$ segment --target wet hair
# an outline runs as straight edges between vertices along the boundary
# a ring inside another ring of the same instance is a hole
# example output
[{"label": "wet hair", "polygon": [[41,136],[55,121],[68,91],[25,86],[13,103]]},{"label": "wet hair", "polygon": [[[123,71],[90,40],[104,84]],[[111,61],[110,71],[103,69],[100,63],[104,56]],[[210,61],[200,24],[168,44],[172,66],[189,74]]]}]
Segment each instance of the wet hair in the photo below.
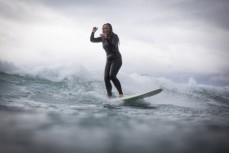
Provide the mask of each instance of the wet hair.
[{"label": "wet hair", "polygon": [[[113,31],[112,25],[110,23],[106,23],[102,26],[107,25],[108,25],[110,29],[110,33],[108,35],[109,37],[113,37],[113,36],[115,33]],[[120,40],[119,43],[117,44],[120,44]],[[118,39],[119,41],[119,38]]]},{"label": "wet hair", "polygon": [[110,23],[106,23],[102,26],[107,25],[108,25],[110,29],[110,34],[113,34],[113,29],[111,24]]}]

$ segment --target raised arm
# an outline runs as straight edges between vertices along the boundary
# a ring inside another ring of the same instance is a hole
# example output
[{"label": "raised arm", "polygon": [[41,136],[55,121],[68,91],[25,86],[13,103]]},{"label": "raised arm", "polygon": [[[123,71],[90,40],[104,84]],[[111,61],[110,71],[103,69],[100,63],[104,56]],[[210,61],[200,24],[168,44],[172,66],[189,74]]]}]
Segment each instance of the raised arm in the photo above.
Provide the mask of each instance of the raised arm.
[{"label": "raised arm", "polygon": [[101,37],[95,38],[94,39],[94,35],[98,28],[97,27],[93,27],[93,29],[90,37],[90,41],[93,42],[102,42],[102,38]]}]

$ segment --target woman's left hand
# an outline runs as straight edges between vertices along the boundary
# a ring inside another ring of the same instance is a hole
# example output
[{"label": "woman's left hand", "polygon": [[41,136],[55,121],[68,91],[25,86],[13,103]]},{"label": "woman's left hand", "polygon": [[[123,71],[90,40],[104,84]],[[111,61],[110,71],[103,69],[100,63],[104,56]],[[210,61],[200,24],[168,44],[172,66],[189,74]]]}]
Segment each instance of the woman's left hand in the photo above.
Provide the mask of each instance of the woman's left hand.
[{"label": "woman's left hand", "polygon": [[100,34],[100,37],[104,38],[102,39],[107,39],[107,35],[105,34]]}]

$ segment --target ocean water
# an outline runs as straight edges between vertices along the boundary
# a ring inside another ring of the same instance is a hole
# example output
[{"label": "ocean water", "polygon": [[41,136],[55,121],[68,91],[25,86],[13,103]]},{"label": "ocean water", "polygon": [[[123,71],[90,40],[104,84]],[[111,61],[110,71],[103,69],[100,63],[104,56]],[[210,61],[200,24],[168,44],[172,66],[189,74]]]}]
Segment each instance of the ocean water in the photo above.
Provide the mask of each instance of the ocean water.
[{"label": "ocean water", "polygon": [[[23,72],[17,69],[13,72],[0,72],[0,153],[41,153],[45,152],[62,153],[143,153],[223,153],[229,152],[229,87],[216,87],[204,85],[192,84],[180,84],[164,78],[157,78],[135,73],[131,74],[119,73],[119,77],[122,83],[125,95],[139,93],[159,88],[164,89],[161,93],[152,97],[142,100],[125,103],[120,101],[108,101],[105,96],[105,88],[103,80],[102,73],[90,71],[82,68],[72,72],[65,69],[49,68],[41,68],[28,72]],[[114,94],[118,94],[114,88]]]}]

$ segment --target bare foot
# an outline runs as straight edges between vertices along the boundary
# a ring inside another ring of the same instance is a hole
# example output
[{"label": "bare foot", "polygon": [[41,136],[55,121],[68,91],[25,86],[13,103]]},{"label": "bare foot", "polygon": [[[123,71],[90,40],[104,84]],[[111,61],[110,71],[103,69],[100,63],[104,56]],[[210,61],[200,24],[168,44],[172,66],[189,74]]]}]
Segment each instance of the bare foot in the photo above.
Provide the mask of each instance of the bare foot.
[{"label": "bare foot", "polygon": [[123,94],[118,94],[120,95],[117,97],[121,98],[125,96]]}]

